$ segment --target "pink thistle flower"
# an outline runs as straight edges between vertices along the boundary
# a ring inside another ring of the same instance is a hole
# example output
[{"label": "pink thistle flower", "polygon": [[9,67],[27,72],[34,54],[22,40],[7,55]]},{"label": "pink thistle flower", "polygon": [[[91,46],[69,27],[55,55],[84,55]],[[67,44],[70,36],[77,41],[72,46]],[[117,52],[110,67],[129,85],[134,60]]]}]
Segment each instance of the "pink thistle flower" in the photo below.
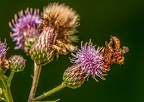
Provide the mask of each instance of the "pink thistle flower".
[{"label": "pink thistle flower", "polygon": [[99,81],[96,79],[96,75],[97,76],[104,80],[106,79],[103,76],[106,74],[103,74],[103,67],[104,65],[102,52],[103,48],[101,47],[97,47],[97,49],[95,45],[94,47],[91,41],[90,39],[89,43],[87,43],[84,45],[83,46],[81,42],[81,49],[79,49],[74,53],[76,54],[72,54],[73,58],[70,59],[72,63],[77,64],[81,67],[83,72],[86,73],[86,77],[89,77],[91,74],[93,78],[97,81]]},{"label": "pink thistle flower", "polygon": [[24,52],[28,53],[29,51],[29,49],[32,44],[35,40],[40,34],[38,32],[37,28],[38,24],[42,23],[41,22],[40,16],[39,9],[34,9],[34,11],[31,7],[30,10],[28,7],[25,11],[21,11],[17,14],[19,15],[15,14],[14,19],[12,19],[12,22],[9,22],[9,25],[12,30],[11,34],[10,32],[11,38],[14,40],[12,41],[16,41],[16,44],[15,49],[23,49],[24,51]]},{"label": "pink thistle flower", "polygon": [[4,39],[4,42],[1,42],[0,40],[0,75],[2,75],[7,71],[5,70],[9,68],[9,62],[5,57],[8,49],[7,46],[6,39]]}]

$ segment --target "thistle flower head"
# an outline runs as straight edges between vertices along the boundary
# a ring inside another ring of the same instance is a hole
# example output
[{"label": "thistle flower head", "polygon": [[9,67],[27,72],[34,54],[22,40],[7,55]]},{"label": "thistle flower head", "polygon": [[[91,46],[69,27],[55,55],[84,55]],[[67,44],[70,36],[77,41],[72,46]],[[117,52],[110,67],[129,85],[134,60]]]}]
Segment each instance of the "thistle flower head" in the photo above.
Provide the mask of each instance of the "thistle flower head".
[{"label": "thistle flower head", "polygon": [[71,58],[71,62],[75,64],[78,64],[82,69],[82,71],[86,73],[86,77],[87,76],[93,75],[92,76],[96,81],[99,81],[96,78],[96,76],[100,77],[102,79],[106,79],[102,76],[104,75],[103,72],[103,67],[104,65],[103,60],[103,56],[101,52],[104,49],[100,47],[98,47],[96,48],[92,43],[90,39],[89,43],[87,43],[83,46],[81,42],[81,49],[78,49],[75,54],[72,54],[73,58]]},{"label": "thistle flower head", "polygon": [[9,25],[12,30],[11,34],[10,32],[11,38],[14,40],[12,41],[16,41],[16,45],[15,49],[23,49],[25,53],[28,53],[31,45],[39,35],[37,28],[38,24],[42,23],[41,22],[39,11],[39,9],[34,9],[34,11],[31,7],[30,10],[28,7],[25,11],[21,11],[17,14],[19,15],[15,14],[14,19],[12,19],[12,22],[9,22]]},{"label": "thistle flower head", "polygon": [[66,69],[63,75],[63,83],[66,84],[67,87],[74,89],[79,87],[84,83],[86,75],[86,73],[83,73],[81,67],[80,66],[75,64],[75,65],[72,66]]},{"label": "thistle flower head", "polygon": [[[47,34],[41,34],[34,43],[31,47],[29,54],[30,52],[30,57],[31,57],[33,61],[39,65],[44,65],[52,61],[54,57],[55,53],[54,49],[53,51],[49,43],[47,42],[51,39],[47,39],[47,36],[50,36]],[[49,33],[53,32],[51,31],[51,29]]]},{"label": "thistle flower head", "polygon": [[[44,65],[48,63],[53,60],[54,55],[62,54],[66,55],[69,51],[73,51],[77,48],[70,43],[77,41],[77,37],[73,35],[76,31],[76,27],[80,24],[78,23],[79,19],[79,16],[74,10],[67,6],[63,4],[55,3],[51,3],[53,4],[50,4],[45,7],[44,7],[42,15],[42,22],[38,27],[39,32],[41,33],[32,46],[30,50],[30,55],[33,60],[38,64]],[[72,36],[74,37],[69,37]]]},{"label": "thistle flower head", "polygon": [[[52,3],[44,7],[42,15],[42,22],[39,26],[38,29],[41,34],[46,34],[50,35],[45,39],[51,39],[47,42],[51,45],[49,46],[53,46],[53,49],[58,50],[56,51],[61,54],[65,54],[69,51],[66,51],[66,49],[70,51],[75,50],[75,48],[73,45],[72,47],[72,42],[76,42],[78,41],[78,37],[75,35],[74,35],[76,32],[76,28],[79,24],[79,16],[76,12],[76,11],[69,7],[64,4],[54,3]],[[51,29],[54,32],[50,33]],[[71,45],[69,45],[70,43]]]},{"label": "thistle flower head", "polygon": [[2,43],[0,40],[0,58],[5,57],[5,56],[7,52],[7,45],[6,40]]},{"label": "thistle flower head", "polygon": [[23,69],[25,68],[25,60],[22,56],[18,55],[14,55],[9,58],[10,65],[10,69],[15,72],[19,72],[24,70]]}]

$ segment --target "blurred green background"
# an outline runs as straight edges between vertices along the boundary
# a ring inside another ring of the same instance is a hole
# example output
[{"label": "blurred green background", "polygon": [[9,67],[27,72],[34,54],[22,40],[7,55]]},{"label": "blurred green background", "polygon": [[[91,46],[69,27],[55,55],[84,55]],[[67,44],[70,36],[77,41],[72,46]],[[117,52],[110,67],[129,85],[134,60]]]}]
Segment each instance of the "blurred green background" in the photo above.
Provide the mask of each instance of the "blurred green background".
[{"label": "blurred green background", "polygon": [[[46,100],[54,100],[60,98],[60,102],[144,102],[144,44],[144,37],[143,39],[144,31],[144,0],[70,0],[60,0],[56,2],[64,3],[70,6],[76,10],[80,14],[81,18],[80,23],[82,24],[78,27],[79,35],[80,40],[86,42],[91,38],[94,43],[100,46],[104,46],[104,41],[109,41],[110,35],[117,36],[121,41],[121,46],[125,45],[129,47],[130,51],[125,56],[125,61],[124,65],[113,65],[106,78],[108,80],[104,81],[99,79],[98,83],[90,77],[88,81],[89,82],[85,82],[82,87],[74,90],[72,89],[66,88],[56,93],[45,99]],[[9,21],[14,18],[14,14],[21,10],[25,10],[28,7],[36,8],[40,8],[40,11],[45,6],[51,2],[55,2],[54,0],[3,0],[0,4],[0,36],[2,41],[6,37],[9,49],[7,53],[7,57],[8,59],[11,55],[18,54],[22,55],[26,60],[27,65],[24,71],[20,73],[16,73],[12,82],[12,86],[11,87],[13,95],[15,102],[27,102],[28,97],[32,79],[30,75],[33,75],[33,63],[29,56],[27,56],[20,50],[14,50],[15,43],[12,40],[9,35],[9,33],[11,30],[8,25]],[[70,53],[66,56],[61,56],[57,61],[56,59],[44,67],[41,74],[39,85],[37,92],[37,96],[51,89],[58,85],[62,82],[62,75],[65,69],[72,64],[69,61]],[[80,42],[77,44],[80,45]]]}]

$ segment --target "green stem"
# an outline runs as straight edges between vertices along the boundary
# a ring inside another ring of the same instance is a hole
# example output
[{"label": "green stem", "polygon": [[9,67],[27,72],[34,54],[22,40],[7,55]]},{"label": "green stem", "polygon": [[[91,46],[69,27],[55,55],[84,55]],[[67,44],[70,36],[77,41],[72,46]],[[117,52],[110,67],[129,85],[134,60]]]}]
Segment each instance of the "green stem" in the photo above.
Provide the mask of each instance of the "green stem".
[{"label": "green stem", "polygon": [[32,101],[35,102],[57,102],[61,99],[56,99],[58,100],[50,101]]},{"label": "green stem", "polygon": [[32,101],[35,96],[38,84],[41,71],[41,67],[43,66],[35,64],[34,69],[34,73],[33,80],[30,93],[29,96],[28,102],[32,102]]},{"label": "green stem", "polygon": [[7,102],[14,102],[12,96],[10,88],[10,86],[7,86],[7,83],[4,77],[5,76],[1,76],[0,78],[4,86],[4,94],[6,98]]},{"label": "green stem", "polygon": [[34,101],[37,101],[45,98],[49,96],[54,93],[55,93],[60,90],[66,87],[67,86],[63,83],[58,86],[47,92],[35,98],[34,97]]},{"label": "green stem", "polygon": [[11,82],[13,77],[15,73],[14,71],[11,71],[7,82],[7,86],[11,86]]},{"label": "green stem", "polygon": [[35,102],[57,102],[61,99],[56,99],[58,100],[50,101],[32,101]]}]

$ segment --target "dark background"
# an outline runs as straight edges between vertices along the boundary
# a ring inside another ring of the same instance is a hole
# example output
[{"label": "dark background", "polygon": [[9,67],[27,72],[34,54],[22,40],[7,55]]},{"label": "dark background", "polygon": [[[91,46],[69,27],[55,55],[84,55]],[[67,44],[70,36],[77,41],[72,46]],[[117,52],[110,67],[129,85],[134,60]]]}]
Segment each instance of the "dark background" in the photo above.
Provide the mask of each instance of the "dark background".
[{"label": "dark background", "polygon": [[[81,18],[80,23],[82,24],[78,27],[79,35],[80,40],[86,42],[91,38],[94,43],[100,46],[104,46],[104,41],[109,41],[110,35],[117,36],[121,41],[121,46],[125,45],[129,47],[130,51],[125,56],[125,61],[124,65],[113,65],[106,78],[108,80],[104,81],[99,79],[98,83],[90,77],[88,81],[89,82],[85,82],[82,87],[74,90],[69,88],[66,88],[56,93],[45,99],[46,100],[54,100],[60,98],[60,102],[144,102],[144,59],[143,61],[144,55],[144,47],[143,49],[144,41],[143,37],[144,33],[144,0],[78,0],[60,0],[56,2],[64,3],[70,6],[76,10],[80,14]],[[7,57],[8,59],[11,55],[18,54],[22,55],[26,60],[27,65],[24,71],[19,73],[16,73],[12,82],[12,86],[11,87],[13,95],[15,102],[27,102],[28,97],[32,79],[30,75],[34,74],[33,73],[33,61],[20,50],[14,50],[15,43],[12,40],[9,35],[9,33],[11,30],[8,25],[9,21],[14,18],[14,14],[21,10],[25,10],[27,7],[38,8],[42,11],[43,6],[45,6],[51,2],[55,2],[52,0],[3,0],[0,4],[0,36],[2,41],[6,37],[9,49],[7,53]],[[72,64],[69,61],[70,54],[66,56],[61,55],[57,62],[56,58],[50,63],[43,68],[40,79],[39,86],[37,92],[37,96],[44,92],[53,88],[58,85],[62,82],[62,75],[65,69]],[[80,45],[80,42],[77,44]]]}]

